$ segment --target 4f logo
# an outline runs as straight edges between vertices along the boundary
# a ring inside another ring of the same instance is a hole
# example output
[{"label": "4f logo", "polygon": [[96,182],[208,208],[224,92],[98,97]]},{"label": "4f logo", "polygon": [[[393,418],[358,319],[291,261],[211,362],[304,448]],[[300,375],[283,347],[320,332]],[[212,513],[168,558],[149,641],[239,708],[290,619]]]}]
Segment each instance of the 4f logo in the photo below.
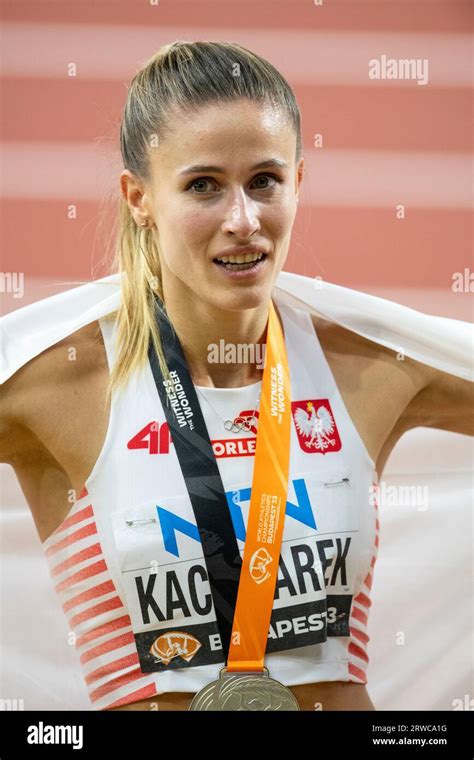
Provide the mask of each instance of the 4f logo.
[{"label": "4f logo", "polygon": [[291,406],[293,419],[296,429],[300,446],[306,453],[327,453],[341,450],[341,442],[332,410],[328,399],[314,399],[292,402]]},{"label": "4f logo", "polygon": [[169,431],[168,422],[160,423],[153,421],[140,430],[137,434],[130,439],[127,444],[127,449],[148,449],[149,454],[168,454],[170,445],[172,441]]}]

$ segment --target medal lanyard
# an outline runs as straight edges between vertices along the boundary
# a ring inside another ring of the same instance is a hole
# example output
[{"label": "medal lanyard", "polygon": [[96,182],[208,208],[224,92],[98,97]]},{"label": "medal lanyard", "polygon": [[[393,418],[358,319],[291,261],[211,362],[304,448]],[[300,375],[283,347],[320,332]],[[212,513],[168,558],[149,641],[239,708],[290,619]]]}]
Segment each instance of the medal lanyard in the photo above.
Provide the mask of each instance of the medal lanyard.
[{"label": "medal lanyard", "polygon": [[195,389],[180,342],[169,321],[162,316],[156,295],[155,315],[162,340],[164,354],[172,379],[165,382],[151,338],[148,352],[150,365],[194,512],[203,550],[216,617],[228,671],[261,671],[263,667],[278,571],[287,497],[290,446],[290,378],[284,336],[273,304],[270,300],[265,361],[249,513],[243,559],[240,555],[226,495]]}]

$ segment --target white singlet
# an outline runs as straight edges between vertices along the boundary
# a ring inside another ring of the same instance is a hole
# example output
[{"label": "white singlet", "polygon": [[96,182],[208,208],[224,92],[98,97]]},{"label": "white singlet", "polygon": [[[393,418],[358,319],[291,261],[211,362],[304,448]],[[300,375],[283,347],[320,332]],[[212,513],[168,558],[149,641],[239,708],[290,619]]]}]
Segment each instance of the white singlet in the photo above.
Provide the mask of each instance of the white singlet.
[{"label": "white singlet", "polygon": [[[93,709],[101,710],[170,692],[196,692],[217,677],[224,662],[196,521],[149,364],[131,377],[124,394],[112,395],[110,418],[104,445],[82,491],[66,518],[43,544],[55,587],[73,632]],[[281,556],[265,661],[270,676],[288,686],[327,681],[367,682],[368,612],[379,530],[375,466],[346,409],[308,313],[275,299],[282,318],[291,378],[292,421],[289,484]],[[253,471],[257,420],[248,432],[233,433],[225,429],[223,419],[251,418],[260,390],[261,382],[242,388],[199,388],[198,397],[227,497],[240,551],[243,555]],[[115,320],[110,314],[99,319],[110,369],[116,359]]]}]

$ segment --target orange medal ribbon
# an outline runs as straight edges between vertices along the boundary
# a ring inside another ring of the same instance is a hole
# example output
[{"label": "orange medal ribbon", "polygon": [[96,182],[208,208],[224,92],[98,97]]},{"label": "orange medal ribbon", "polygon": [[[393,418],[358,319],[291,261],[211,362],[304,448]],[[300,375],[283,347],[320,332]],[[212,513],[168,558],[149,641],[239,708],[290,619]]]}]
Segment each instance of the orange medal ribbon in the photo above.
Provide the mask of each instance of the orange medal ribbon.
[{"label": "orange medal ribbon", "polygon": [[273,304],[270,300],[265,361],[250,504],[244,551],[226,670],[232,672],[263,670],[266,649],[278,571],[287,499],[290,450],[291,416],[291,389],[288,363],[284,335]]}]

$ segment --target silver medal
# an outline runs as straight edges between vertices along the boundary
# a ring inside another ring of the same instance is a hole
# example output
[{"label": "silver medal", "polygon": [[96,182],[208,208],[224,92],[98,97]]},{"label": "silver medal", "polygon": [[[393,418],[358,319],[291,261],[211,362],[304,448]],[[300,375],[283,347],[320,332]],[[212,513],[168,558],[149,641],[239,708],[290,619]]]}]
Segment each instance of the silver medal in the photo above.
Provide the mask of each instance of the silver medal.
[{"label": "silver medal", "polygon": [[188,709],[200,711],[296,711],[301,709],[291,690],[276,680],[269,677],[268,669],[264,668],[264,673],[247,672],[243,673],[227,672],[225,667],[221,669],[218,679],[207,685],[196,694]]}]

